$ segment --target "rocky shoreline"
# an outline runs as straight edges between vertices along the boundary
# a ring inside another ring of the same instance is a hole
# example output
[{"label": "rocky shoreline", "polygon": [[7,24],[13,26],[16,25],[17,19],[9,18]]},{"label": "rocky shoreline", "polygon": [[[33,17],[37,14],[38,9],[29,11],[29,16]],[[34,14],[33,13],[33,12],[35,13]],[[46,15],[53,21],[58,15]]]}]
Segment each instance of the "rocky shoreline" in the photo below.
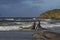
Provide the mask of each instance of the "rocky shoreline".
[{"label": "rocky shoreline", "polygon": [[44,31],[42,32],[34,33],[32,36],[33,40],[60,40],[60,34],[58,33],[48,31]]}]

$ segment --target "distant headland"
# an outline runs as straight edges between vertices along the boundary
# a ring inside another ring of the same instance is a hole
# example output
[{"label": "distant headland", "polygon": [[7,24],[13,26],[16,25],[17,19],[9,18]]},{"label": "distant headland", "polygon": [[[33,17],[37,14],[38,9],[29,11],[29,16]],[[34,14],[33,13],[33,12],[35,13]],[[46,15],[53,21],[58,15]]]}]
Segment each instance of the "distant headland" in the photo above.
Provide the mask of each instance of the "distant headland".
[{"label": "distant headland", "polygon": [[39,15],[40,19],[60,19],[60,9],[52,9],[54,10],[49,10],[41,14],[40,13],[40,17]]}]

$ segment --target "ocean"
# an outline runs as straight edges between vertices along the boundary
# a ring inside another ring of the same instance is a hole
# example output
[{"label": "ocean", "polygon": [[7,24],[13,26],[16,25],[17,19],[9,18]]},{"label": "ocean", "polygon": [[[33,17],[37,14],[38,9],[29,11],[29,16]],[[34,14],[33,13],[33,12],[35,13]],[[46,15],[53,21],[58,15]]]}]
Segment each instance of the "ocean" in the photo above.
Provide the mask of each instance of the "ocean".
[{"label": "ocean", "polygon": [[[45,29],[33,30],[16,30],[19,29],[20,26],[16,27],[18,26],[11,26],[7,27],[9,26],[3,26],[5,27],[0,26],[0,40],[32,40],[32,34],[43,31],[52,31],[58,33],[60,33],[60,23],[56,21],[54,23],[53,20],[44,20],[39,22],[42,24],[40,24],[42,28],[43,28]],[[26,27],[28,27],[31,23],[21,23],[23,24],[23,28]],[[20,24],[19,22],[18,24]],[[51,23],[51,21],[52,21],[52,22]],[[32,23],[32,24],[33,24],[34,23]],[[26,24],[26,25],[25,26],[25,24]]]},{"label": "ocean", "polygon": [[32,34],[39,32],[43,31],[42,30],[42,29],[38,30],[22,30],[16,31],[18,30],[10,31],[0,31],[0,40],[32,40]]}]

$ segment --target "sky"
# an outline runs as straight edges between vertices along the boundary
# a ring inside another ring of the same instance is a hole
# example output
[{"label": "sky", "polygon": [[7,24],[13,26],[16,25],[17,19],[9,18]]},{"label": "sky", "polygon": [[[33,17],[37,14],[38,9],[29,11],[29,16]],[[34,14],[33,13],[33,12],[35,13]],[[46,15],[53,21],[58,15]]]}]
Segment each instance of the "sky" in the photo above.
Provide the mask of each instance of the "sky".
[{"label": "sky", "polygon": [[42,13],[48,10],[59,9],[60,9],[60,0],[0,0],[0,17],[37,17]]}]

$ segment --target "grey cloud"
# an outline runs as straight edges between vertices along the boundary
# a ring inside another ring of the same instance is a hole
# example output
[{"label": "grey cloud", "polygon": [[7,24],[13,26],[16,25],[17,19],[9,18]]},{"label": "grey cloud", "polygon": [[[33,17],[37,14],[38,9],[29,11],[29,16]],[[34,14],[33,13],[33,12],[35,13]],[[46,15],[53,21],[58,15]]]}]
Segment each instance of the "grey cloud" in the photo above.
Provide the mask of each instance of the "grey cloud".
[{"label": "grey cloud", "polygon": [[[0,10],[1,12],[0,13],[2,13],[2,16],[21,16],[19,17],[23,16],[21,17],[26,16],[37,16],[41,13],[47,10],[53,9],[60,8],[60,0],[2,0],[4,1],[0,0]],[[4,11],[4,12],[3,13],[3,11]]]}]

